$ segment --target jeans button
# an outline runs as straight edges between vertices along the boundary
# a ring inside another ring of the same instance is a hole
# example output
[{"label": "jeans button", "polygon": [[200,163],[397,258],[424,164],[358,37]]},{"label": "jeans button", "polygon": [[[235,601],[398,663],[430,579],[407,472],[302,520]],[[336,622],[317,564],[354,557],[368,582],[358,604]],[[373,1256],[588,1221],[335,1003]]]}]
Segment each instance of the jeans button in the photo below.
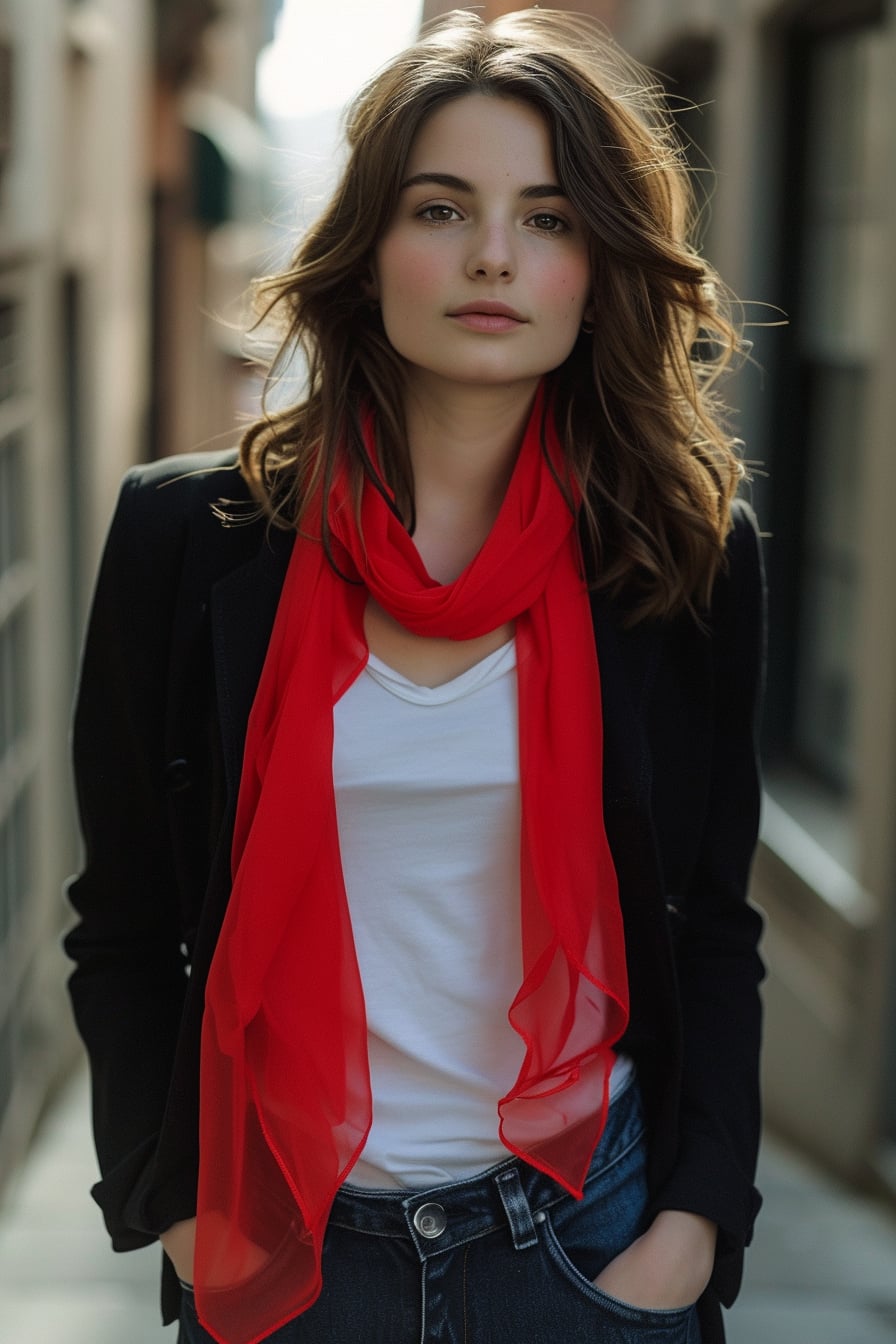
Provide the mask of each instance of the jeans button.
[{"label": "jeans button", "polygon": [[436,1203],[429,1203],[418,1208],[413,1217],[413,1223],[418,1232],[424,1237],[431,1239],[437,1238],[445,1231],[447,1224],[447,1218],[443,1207]]}]

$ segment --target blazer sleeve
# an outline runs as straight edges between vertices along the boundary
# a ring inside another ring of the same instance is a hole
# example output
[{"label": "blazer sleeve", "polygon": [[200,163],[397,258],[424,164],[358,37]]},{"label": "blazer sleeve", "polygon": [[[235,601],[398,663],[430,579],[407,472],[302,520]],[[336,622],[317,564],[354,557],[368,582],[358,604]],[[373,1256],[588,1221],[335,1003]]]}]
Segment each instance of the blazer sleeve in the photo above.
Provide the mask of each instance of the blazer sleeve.
[{"label": "blazer sleeve", "polygon": [[747,506],[738,502],[728,543],[727,565],[716,586],[710,620],[713,674],[711,775],[697,859],[685,900],[677,957],[683,1028],[683,1057],[679,1154],[674,1172],[654,1202],[654,1208],[674,1208],[702,1214],[719,1224],[719,1241],[712,1287],[725,1306],[732,1302],[740,1285],[743,1256],[761,1200],[753,1184],[760,1136],[759,1066],[761,1019],[759,986],[765,972],[757,949],[763,918],[747,899],[751,864],[758,836],[761,797],[757,737],[765,651],[765,593],[758,533],[754,516]]},{"label": "blazer sleeve", "polygon": [[116,1250],[128,1250],[154,1240],[153,1231],[140,1225],[134,1192],[153,1155],[167,1097],[173,1057],[187,984],[166,806],[164,734],[170,636],[182,542],[176,520],[175,490],[158,495],[153,468],[133,470],[125,479],[101,563],[84,649],[74,720],[73,749],[76,790],[85,848],[83,871],[69,884],[68,895],[80,921],[65,938],[66,951],[76,964],[69,983],[75,1018],[91,1064],[94,1132],[101,1176],[92,1193],[101,1207]]}]

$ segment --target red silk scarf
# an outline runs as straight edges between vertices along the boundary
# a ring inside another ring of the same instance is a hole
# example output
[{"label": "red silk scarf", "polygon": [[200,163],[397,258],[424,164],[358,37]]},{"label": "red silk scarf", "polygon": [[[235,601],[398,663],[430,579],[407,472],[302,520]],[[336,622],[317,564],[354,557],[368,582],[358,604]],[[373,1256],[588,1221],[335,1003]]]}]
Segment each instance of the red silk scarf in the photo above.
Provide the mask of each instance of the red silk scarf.
[{"label": "red silk scarf", "polygon": [[[333,705],[361,672],[368,656],[362,619],[368,593],[407,628],[421,635],[472,639],[514,620],[517,644],[521,791],[521,931],[524,979],[508,1013],[527,1050],[517,1081],[497,1105],[501,1141],[578,1196],[605,1122],[613,1049],[627,1022],[627,980],[617,882],[602,820],[602,727],[599,674],[587,591],[580,573],[574,519],[553,476],[563,470],[562,452],[540,389],[498,519],[480,552],[454,582],[441,586],[428,577],[411,537],[376,487],[364,487],[359,532],[344,477],[332,493],[329,514],[338,568],[361,581],[352,585],[334,571],[317,539],[296,538],[247,732],[233,847],[233,891],[208,980],[201,1055],[200,1164],[195,1272],[197,1309],[204,1327],[223,1344],[253,1344],[310,1306],[321,1290],[320,1251],[332,1200],[364,1146],[372,1115],[364,1002],[341,867],[332,773]],[[377,460],[371,419],[365,426],[371,460]]]}]

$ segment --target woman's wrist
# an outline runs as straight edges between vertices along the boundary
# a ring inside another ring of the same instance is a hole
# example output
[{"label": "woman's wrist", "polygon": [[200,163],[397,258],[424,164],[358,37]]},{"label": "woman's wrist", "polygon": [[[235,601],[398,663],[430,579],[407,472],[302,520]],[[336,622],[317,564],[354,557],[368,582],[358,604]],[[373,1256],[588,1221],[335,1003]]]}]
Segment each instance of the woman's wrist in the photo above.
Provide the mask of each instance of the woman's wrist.
[{"label": "woman's wrist", "polygon": [[700,1295],[709,1282],[714,1264],[717,1236],[717,1225],[706,1217],[689,1212],[669,1209],[658,1212],[646,1235],[653,1243],[654,1252],[681,1277],[681,1281],[694,1287],[694,1298]]},{"label": "woman's wrist", "polygon": [[645,1233],[607,1265],[595,1281],[597,1286],[612,1296],[639,1307],[651,1309],[675,1309],[691,1305],[701,1296],[709,1281],[713,1268],[717,1228],[713,1222],[698,1215],[676,1210],[664,1210],[659,1213]]},{"label": "woman's wrist", "polygon": [[159,1239],[165,1253],[171,1261],[178,1276],[184,1282],[193,1283],[193,1263],[195,1248],[196,1219],[192,1218],[177,1222],[160,1234]]}]

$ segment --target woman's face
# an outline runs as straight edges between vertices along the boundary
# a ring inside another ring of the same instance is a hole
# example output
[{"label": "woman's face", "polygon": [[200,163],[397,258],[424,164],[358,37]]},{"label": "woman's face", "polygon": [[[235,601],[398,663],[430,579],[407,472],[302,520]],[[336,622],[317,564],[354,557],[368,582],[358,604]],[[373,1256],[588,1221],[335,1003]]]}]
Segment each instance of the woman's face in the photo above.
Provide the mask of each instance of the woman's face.
[{"label": "woman's face", "polygon": [[534,385],[540,376],[563,363],[577,339],[590,293],[589,239],[582,221],[559,185],[548,127],[539,110],[517,99],[468,94],[442,105],[423,124],[412,143],[397,208],[375,251],[371,295],[379,300],[386,336],[407,364],[409,387],[422,391],[464,386]]}]

